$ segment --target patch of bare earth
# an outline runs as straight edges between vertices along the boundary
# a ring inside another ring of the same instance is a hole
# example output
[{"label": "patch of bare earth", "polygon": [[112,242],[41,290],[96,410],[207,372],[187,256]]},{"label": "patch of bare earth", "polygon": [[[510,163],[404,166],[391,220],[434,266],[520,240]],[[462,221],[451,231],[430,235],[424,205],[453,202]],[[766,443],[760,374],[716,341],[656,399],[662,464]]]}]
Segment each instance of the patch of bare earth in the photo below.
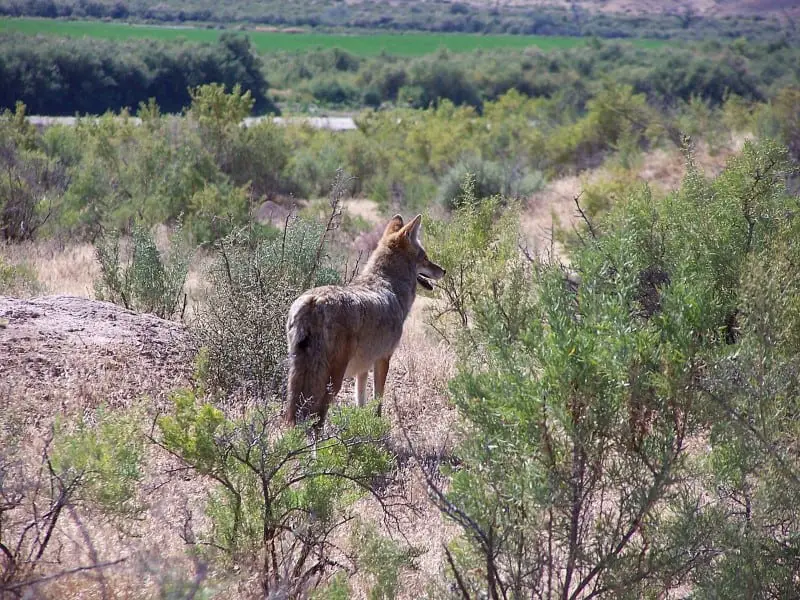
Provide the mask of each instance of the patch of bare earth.
[{"label": "patch of bare earth", "polygon": [[574,200],[580,193],[583,184],[580,178],[575,175],[555,180],[546,185],[544,189],[530,197],[521,216],[521,232],[524,237],[530,252],[541,257],[546,257],[552,255],[563,255],[563,250],[560,245],[555,239],[555,229],[570,229],[577,223],[579,219]]},{"label": "patch of bare earth", "polygon": [[[150,417],[165,406],[167,392],[190,382],[192,352],[183,326],[148,315],[136,314],[116,305],[74,296],[60,295],[30,299],[0,298],[0,432],[15,430],[22,436],[18,456],[34,469],[57,416],[68,422],[93,413],[100,405],[110,410],[139,407],[143,415],[142,431],[146,431]],[[168,558],[173,562],[184,560],[183,545],[174,529],[180,522],[176,514],[190,497],[198,498],[203,491],[191,482],[182,483],[178,490],[174,482],[162,482],[167,465],[163,457],[150,450],[142,498],[148,507],[143,519],[119,526],[85,509],[69,509],[62,514],[44,557],[45,565],[39,575],[57,573],[87,565],[124,560],[121,564],[102,571],[87,571],[29,589],[35,598],[130,598],[152,596],[160,579],[142,575],[148,566]]]},{"label": "patch of bare earth", "polygon": [[163,398],[163,391],[186,383],[190,368],[186,333],[182,326],[147,315],[136,314],[113,304],[60,294],[25,300],[0,296],[0,316],[5,324],[0,333],[0,403],[21,405],[35,417],[95,408],[102,402],[121,407],[145,395],[156,399]]}]

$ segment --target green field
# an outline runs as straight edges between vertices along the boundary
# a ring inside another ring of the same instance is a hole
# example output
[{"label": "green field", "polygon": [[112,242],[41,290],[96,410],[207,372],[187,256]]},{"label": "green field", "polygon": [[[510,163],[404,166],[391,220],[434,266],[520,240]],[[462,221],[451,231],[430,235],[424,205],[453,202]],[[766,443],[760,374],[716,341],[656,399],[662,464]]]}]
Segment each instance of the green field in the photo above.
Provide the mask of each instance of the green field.
[{"label": "green field", "polygon": [[[284,33],[246,30],[253,44],[260,52],[293,51],[336,47],[361,56],[376,55],[384,51],[393,55],[414,56],[427,54],[443,48],[456,52],[463,52],[480,49],[536,47],[547,50],[580,46],[587,43],[587,38],[569,37],[495,35],[414,33],[408,34],[330,34],[312,32],[304,33]],[[0,19],[0,32],[14,31],[32,35],[38,34],[111,39],[123,39],[140,38],[166,40],[184,39],[194,42],[214,42],[224,30],[199,28],[143,26],[93,21],[68,21],[44,19],[6,19]],[[633,45],[644,47],[657,47],[665,42],[650,40],[630,40]]]}]

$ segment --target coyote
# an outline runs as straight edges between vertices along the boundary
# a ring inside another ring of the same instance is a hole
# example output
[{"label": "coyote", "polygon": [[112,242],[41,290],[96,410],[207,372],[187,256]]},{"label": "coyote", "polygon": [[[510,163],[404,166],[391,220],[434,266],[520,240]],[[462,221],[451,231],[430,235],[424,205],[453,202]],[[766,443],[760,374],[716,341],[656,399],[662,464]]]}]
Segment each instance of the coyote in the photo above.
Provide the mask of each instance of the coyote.
[{"label": "coyote", "polygon": [[340,390],[344,377],[356,376],[355,394],[358,405],[363,407],[366,401],[366,383],[369,370],[374,369],[374,398],[379,399],[383,394],[390,359],[402,335],[403,325],[415,298],[417,283],[430,290],[434,288],[431,280],[441,279],[446,271],[430,261],[419,239],[421,214],[405,225],[401,216],[396,214],[390,221],[362,273],[350,285],[317,287],[304,293],[291,305],[287,320],[287,336],[289,357],[287,422],[291,425],[314,416],[316,429],[322,428],[330,403]]}]

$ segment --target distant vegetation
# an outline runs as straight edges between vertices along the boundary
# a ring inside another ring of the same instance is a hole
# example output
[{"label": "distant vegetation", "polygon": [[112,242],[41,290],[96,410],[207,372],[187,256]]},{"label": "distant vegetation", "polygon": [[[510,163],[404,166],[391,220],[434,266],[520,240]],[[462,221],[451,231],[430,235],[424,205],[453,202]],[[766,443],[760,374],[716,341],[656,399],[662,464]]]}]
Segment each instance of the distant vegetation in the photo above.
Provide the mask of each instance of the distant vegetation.
[{"label": "distant vegetation", "polygon": [[703,17],[686,8],[665,9],[662,14],[640,15],[614,14],[589,12],[577,5],[532,7],[507,5],[501,7],[477,6],[467,2],[435,2],[419,0],[397,3],[366,1],[345,3],[335,0],[315,0],[299,2],[243,0],[221,3],[208,0],[171,0],[155,3],[138,0],[0,0],[0,14],[8,16],[65,17],[81,19],[107,19],[175,23],[194,22],[217,23],[248,23],[280,27],[306,27],[328,29],[369,29],[373,30],[481,33],[526,35],[622,37],[674,39],[745,38],[765,41],[778,39],[783,35],[796,35],[791,23],[783,22],[773,16],[727,17],[721,18]]},{"label": "distant vegetation", "polygon": [[287,107],[304,110],[311,106],[357,108],[363,105],[377,107],[386,104],[426,108],[445,98],[457,104],[469,104],[480,110],[482,103],[493,100],[512,88],[529,97],[562,98],[565,110],[582,109],[587,98],[606,80],[629,84],[638,92],[645,94],[652,105],[666,107],[695,96],[718,105],[728,93],[751,99],[767,99],[784,86],[800,83],[800,49],[784,43],[750,44],[742,40],[729,44],[710,42],[684,47],[669,45],[658,48],[639,48],[625,42],[594,40],[585,47],[544,52],[538,49],[478,51],[468,54],[459,54],[443,51],[410,60],[391,56],[363,58],[337,49],[302,53],[274,53],[262,57],[267,77]]},{"label": "distant vegetation", "polygon": [[[633,165],[643,149],[683,144],[683,133],[724,146],[735,131],[755,131],[785,143],[797,159],[800,136],[797,90],[787,88],[778,93],[769,105],[730,95],[721,103],[695,97],[663,107],[629,85],[606,80],[581,95],[557,93],[550,97],[530,98],[514,90],[482,105],[482,112],[442,99],[435,108],[367,111],[357,119],[357,131],[333,132],[298,126],[279,126],[267,120],[253,127],[240,127],[240,122],[253,108],[253,96],[239,88],[226,92],[221,84],[194,88],[185,118],[162,115],[156,103],[140,105],[141,127],[112,115],[98,121],[82,119],[76,127],[55,126],[40,132],[25,122],[23,105],[4,115],[0,132],[0,167],[7,176],[0,181],[0,237],[11,240],[51,237],[94,240],[105,231],[130,232],[135,224],[181,223],[196,242],[212,241],[246,223],[263,201],[289,197],[316,198],[326,195],[340,168],[353,176],[346,193],[369,197],[389,210],[423,210],[435,202],[445,211],[465,203],[459,188],[466,173],[474,176],[477,194],[527,198],[550,178],[596,166],[615,155],[621,165]],[[607,205],[608,190],[596,189],[587,196],[592,213]]]},{"label": "distant vegetation", "polygon": [[[585,38],[549,36],[410,33],[395,34],[375,33],[321,33],[313,31],[289,33],[248,30],[247,34],[255,50],[261,52],[317,50],[327,48],[337,48],[359,56],[371,56],[385,53],[397,56],[420,56],[442,49],[458,52],[465,52],[482,49],[537,47],[546,50],[585,46],[588,42]],[[167,41],[184,40],[192,42],[217,42],[225,30],[196,27],[136,26],[112,22],[35,19],[0,19],[0,31],[16,32],[28,34],[79,37],[83,36],[110,40],[151,39]],[[631,40],[634,45],[644,47],[657,47],[663,45],[664,41],[642,40]]]},{"label": "distant vegetation", "polygon": [[583,111],[586,102],[607,79],[630,85],[654,106],[669,107],[696,96],[717,106],[730,93],[751,100],[769,99],[781,88],[800,82],[800,49],[781,41],[765,44],[708,42],[685,47],[666,45],[659,48],[637,47],[629,43],[593,39],[580,48],[544,51],[537,48],[483,50],[460,54],[444,50],[411,59],[383,54],[366,58],[337,48],[300,52],[277,52],[258,55],[248,37],[225,32],[215,44],[137,40],[115,41],[50,37],[39,37],[34,44],[23,34],[0,34],[0,108],[13,108],[17,100],[25,103],[31,113],[60,115],[99,114],[107,110],[135,109],[152,96],[164,112],[178,112],[189,103],[187,87],[216,82],[231,88],[237,83],[252,94],[255,113],[275,112],[277,102],[290,112],[305,112],[319,108],[347,109],[399,107],[426,108],[446,99],[457,105],[469,105],[477,109],[512,89],[532,98],[558,98],[563,110]]},{"label": "distant vegetation", "polygon": [[33,44],[29,38],[18,35],[0,36],[0,107],[11,108],[18,101],[24,102],[32,113],[53,115],[98,114],[127,107],[134,108],[151,98],[156,98],[162,111],[179,112],[190,103],[189,88],[214,82],[226,85],[229,89],[238,84],[251,93],[256,113],[278,112],[266,95],[268,85],[260,63],[247,38],[225,34],[214,44],[172,44],[153,42],[111,42],[95,40],[42,39]]}]

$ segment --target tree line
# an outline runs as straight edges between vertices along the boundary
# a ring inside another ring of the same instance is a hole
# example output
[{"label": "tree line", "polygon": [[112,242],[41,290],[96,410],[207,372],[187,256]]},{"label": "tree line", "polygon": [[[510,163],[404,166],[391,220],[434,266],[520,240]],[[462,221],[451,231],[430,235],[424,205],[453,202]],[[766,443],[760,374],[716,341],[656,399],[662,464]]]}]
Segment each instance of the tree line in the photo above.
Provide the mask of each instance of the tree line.
[{"label": "tree line", "polygon": [[763,100],[774,95],[776,90],[799,81],[800,50],[784,43],[751,44],[741,40],[731,44],[712,42],[684,47],[637,48],[628,43],[595,39],[583,46],[571,49],[544,51],[534,47],[518,50],[498,50],[455,53],[444,50],[414,59],[385,55],[362,57],[337,49],[302,52],[286,52],[263,55],[265,68],[273,85],[283,91],[281,100],[302,109],[311,105],[354,108],[366,106],[378,107],[386,104],[424,108],[446,99],[458,105],[471,105],[480,111],[483,103],[494,100],[513,89],[529,97],[563,97],[564,109],[582,111],[594,90],[608,80],[631,85],[635,91],[646,95],[649,103],[664,108],[697,97],[718,106],[729,93],[753,100]]},{"label": "tree line", "polygon": [[438,105],[443,99],[480,110],[512,89],[532,98],[559,98],[562,109],[580,115],[588,101],[607,79],[626,84],[646,96],[649,104],[664,109],[696,97],[719,106],[728,94],[755,101],[770,99],[782,88],[800,83],[800,49],[778,39],[769,44],[752,44],[740,39],[727,45],[714,41],[687,47],[636,48],[629,44],[596,39],[579,48],[544,52],[536,48],[455,53],[444,51],[412,59],[390,56],[363,57],[338,49],[256,54],[247,37],[225,32],[216,44],[138,40],[115,42],[87,39],[40,37],[34,40],[15,34],[0,35],[0,76],[5,84],[0,93],[0,108],[13,109],[17,101],[24,101],[30,113],[58,115],[101,114],[106,111],[132,110],[153,96],[163,112],[177,113],[190,103],[187,88],[214,82],[231,88],[238,84],[253,94],[255,114],[279,112],[267,94],[270,87],[280,91],[281,102],[290,110],[304,112],[314,107],[350,109],[393,106],[420,108]]},{"label": "tree line", "polygon": [[40,37],[34,38],[11,34],[0,37],[0,80],[4,81],[0,94],[0,107],[13,108],[18,101],[25,103],[30,113],[52,115],[101,114],[107,111],[131,110],[151,98],[156,98],[163,112],[178,113],[190,103],[189,88],[210,83],[221,83],[231,88],[237,84],[252,94],[255,114],[279,112],[267,96],[268,83],[263,72],[260,58],[256,55],[248,38],[224,33],[216,44],[164,43],[150,40],[118,42],[100,40]]},{"label": "tree line", "polygon": [[417,0],[395,4],[364,2],[345,3],[329,0],[307,3],[243,0],[232,5],[200,0],[170,0],[158,3],[114,0],[0,0],[0,15],[54,18],[133,19],[171,23],[179,22],[254,23],[283,27],[346,28],[398,31],[427,31],[445,33],[495,33],[537,35],[595,36],[608,38],[692,39],[697,40],[713,38],[732,39],[741,37],[764,41],[797,36],[796,25],[787,15],[738,15],[721,17],[700,15],[687,6],[668,9],[660,13],[629,15],[620,13],[612,14],[587,10],[576,4],[565,6],[524,6],[504,5],[502,9],[465,2],[425,2]]}]

